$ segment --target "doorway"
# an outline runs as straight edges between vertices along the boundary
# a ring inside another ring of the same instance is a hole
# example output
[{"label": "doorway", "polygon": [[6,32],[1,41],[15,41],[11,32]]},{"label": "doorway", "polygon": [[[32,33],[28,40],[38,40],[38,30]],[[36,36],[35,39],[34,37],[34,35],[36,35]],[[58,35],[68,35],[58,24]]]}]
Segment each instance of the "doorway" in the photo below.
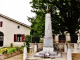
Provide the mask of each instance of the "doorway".
[{"label": "doorway", "polygon": [[3,46],[4,35],[3,32],[0,32],[0,46]]}]

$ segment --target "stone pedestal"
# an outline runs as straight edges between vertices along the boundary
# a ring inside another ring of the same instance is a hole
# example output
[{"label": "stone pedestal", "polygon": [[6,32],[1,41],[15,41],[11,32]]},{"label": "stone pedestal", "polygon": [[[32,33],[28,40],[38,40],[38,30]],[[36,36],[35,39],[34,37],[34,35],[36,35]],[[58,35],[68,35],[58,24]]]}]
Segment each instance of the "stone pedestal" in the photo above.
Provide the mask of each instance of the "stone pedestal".
[{"label": "stone pedestal", "polygon": [[23,60],[27,59],[27,49],[28,48],[24,47],[23,56]]},{"label": "stone pedestal", "polygon": [[68,49],[67,56],[67,60],[72,60],[72,58],[71,49]]},{"label": "stone pedestal", "polygon": [[69,32],[66,36],[66,42],[68,41],[72,41],[71,40]]},{"label": "stone pedestal", "polygon": [[37,45],[34,45],[34,52],[37,52]]},{"label": "stone pedestal", "polygon": [[45,36],[44,39],[43,47],[43,51],[53,51],[53,39],[54,38]]},{"label": "stone pedestal", "polygon": [[78,34],[78,38],[77,43],[80,43],[80,34]]},{"label": "stone pedestal", "polygon": [[58,39],[59,35],[57,35],[59,34],[55,35],[55,39],[56,43],[59,43],[59,37]]}]

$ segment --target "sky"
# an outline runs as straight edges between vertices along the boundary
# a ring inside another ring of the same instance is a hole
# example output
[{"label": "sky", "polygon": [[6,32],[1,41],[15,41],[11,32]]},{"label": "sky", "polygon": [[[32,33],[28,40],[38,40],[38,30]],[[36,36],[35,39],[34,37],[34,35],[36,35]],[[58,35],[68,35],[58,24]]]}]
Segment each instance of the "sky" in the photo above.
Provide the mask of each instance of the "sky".
[{"label": "sky", "polygon": [[31,9],[31,4],[28,3],[32,0],[0,0],[0,13],[14,19],[21,22],[30,26],[32,24],[27,20],[27,16],[30,17],[35,17],[35,14],[31,12],[32,8]]}]

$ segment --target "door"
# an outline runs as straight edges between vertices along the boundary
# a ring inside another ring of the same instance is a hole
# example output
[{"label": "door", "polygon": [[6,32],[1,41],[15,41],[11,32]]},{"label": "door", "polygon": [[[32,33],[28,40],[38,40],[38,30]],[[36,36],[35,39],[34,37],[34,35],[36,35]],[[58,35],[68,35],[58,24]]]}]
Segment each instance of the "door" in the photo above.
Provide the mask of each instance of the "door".
[{"label": "door", "polygon": [[0,33],[0,46],[3,46],[3,43],[4,35],[1,31]]}]

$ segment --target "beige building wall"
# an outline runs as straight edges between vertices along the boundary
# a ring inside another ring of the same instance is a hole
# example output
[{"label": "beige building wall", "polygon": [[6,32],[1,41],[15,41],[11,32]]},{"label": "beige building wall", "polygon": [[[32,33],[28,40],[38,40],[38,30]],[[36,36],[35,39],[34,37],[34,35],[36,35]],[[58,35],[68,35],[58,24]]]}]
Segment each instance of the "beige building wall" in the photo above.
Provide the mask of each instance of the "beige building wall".
[{"label": "beige building wall", "polygon": [[[19,46],[23,45],[23,42],[14,42],[14,34],[21,34],[30,35],[30,28],[28,28],[20,24],[6,19],[7,18],[1,17],[0,16],[0,21],[3,21],[3,25],[4,26],[0,27],[0,31],[4,33],[4,37],[3,46],[10,46],[10,45],[12,42],[14,46]],[[20,26],[20,29],[17,28],[17,26]]]}]

